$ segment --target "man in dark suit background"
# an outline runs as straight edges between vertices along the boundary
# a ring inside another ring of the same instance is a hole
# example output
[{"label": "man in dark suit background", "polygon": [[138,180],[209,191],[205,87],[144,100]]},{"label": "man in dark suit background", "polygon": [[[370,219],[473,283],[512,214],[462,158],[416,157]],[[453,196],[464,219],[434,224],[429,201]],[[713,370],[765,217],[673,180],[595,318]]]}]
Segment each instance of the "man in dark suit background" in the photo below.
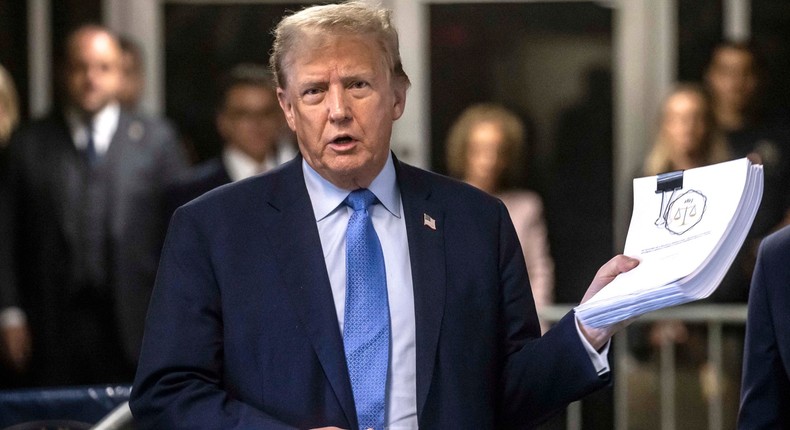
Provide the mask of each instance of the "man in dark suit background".
[{"label": "man in dark suit background", "polygon": [[142,337],[144,317],[153,284],[165,228],[164,188],[185,170],[186,162],[173,130],[160,121],[155,122],[121,110],[116,98],[120,80],[120,48],[117,38],[103,27],[88,25],[75,30],[67,39],[63,75],[64,109],[21,129],[9,147],[9,180],[3,185],[3,230],[15,233],[0,243],[7,258],[0,262],[0,279],[6,288],[16,291],[20,302],[3,304],[17,315],[16,323],[28,327],[33,346],[30,367],[32,385],[65,385],[128,382],[132,379]]},{"label": "man in dark suit background", "polygon": [[274,84],[271,74],[264,66],[245,63],[233,67],[222,80],[216,118],[217,129],[223,140],[223,149],[220,157],[209,160],[195,167],[188,177],[168,191],[168,205],[170,214],[179,206],[219,186],[268,171],[294,157],[297,153],[283,115],[278,103]]},{"label": "man in dark suit background", "polygon": [[[402,115],[409,81],[399,59],[397,36],[388,12],[357,2],[309,8],[282,20],[276,29],[272,60],[280,105],[297,137],[301,156],[270,173],[214,190],[178,209],[172,219],[146,325],[146,333],[130,407],[142,428],[294,429],[323,427],[393,429],[495,429],[532,427],[568,403],[610,382],[606,355],[609,337],[620,327],[596,329],[579,324],[571,312],[542,338],[521,250],[509,215],[501,202],[473,187],[400,163],[390,151],[392,124]],[[587,300],[619,273],[635,267],[636,261],[620,255],[601,267],[583,300]],[[360,350],[384,353],[383,362],[358,359]],[[357,243],[358,220],[366,220],[364,244]],[[358,196],[367,199],[367,208],[356,205]],[[359,257],[360,249],[379,252]],[[378,274],[364,274],[371,265]],[[357,336],[368,336],[360,347]]]},{"label": "man in dark suit background", "polygon": [[764,238],[760,247],[749,294],[740,409],[737,428],[748,429],[774,429],[790,427],[790,227],[786,227]]}]

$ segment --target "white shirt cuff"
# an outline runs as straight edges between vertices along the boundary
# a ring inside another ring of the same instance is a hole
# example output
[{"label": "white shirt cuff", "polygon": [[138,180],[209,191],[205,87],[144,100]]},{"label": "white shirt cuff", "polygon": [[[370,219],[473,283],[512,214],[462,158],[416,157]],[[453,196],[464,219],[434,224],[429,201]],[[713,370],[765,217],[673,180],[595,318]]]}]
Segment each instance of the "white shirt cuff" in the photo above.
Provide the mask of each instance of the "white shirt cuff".
[{"label": "white shirt cuff", "polygon": [[0,310],[0,327],[12,327],[25,325],[27,321],[25,313],[20,308],[16,307],[8,307]]},{"label": "white shirt cuff", "polygon": [[610,370],[608,359],[608,354],[611,343],[611,339],[606,343],[600,352],[595,350],[593,346],[589,342],[584,335],[581,330],[578,319],[574,317],[577,332],[598,375],[601,376],[609,372]]}]

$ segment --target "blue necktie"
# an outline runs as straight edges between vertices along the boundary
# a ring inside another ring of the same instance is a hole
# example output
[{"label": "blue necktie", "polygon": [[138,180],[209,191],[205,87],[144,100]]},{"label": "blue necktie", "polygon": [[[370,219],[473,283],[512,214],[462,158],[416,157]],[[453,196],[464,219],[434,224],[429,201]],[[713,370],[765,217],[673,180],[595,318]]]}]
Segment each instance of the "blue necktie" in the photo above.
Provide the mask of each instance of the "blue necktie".
[{"label": "blue necktie", "polygon": [[86,127],[87,139],[85,151],[85,155],[89,165],[92,167],[96,165],[99,157],[97,153],[93,136],[93,132],[92,121],[88,119],[86,122]]},{"label": "blue necktie", "polygon": [[346,252],[347,282],[343,337],[346,357],[360,429],[372,428],[378,430],[384,428],[386,382],[388,367],[390,332],[389,314],[384,259],[379,240],[367,208],[376,201],[375,195],[367,189],[358,189],[349,194],[344,202],[354,210],[349,220],[346,236]]}]

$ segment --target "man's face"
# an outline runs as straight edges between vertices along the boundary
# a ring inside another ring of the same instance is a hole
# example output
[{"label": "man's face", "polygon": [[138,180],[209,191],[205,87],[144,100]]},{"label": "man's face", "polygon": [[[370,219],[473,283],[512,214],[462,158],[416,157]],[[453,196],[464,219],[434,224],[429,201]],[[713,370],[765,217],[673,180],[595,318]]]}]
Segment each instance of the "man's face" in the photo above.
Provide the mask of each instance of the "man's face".
[{"label": "man's face", "polygon": [[740,111],[747,109],[753,98],[757,85],[757,76],[755,70],[753,56],[748,52],[743,50],[725,47],[718,50],[715,54],[706,76],[708,84],[715,102],[723,107],[731,110]]},{"label": "man's face", "polygon": [[[290,53],[286,59],[287,88],[278,88],[278,97],[290,128],[296,133],[300,151],[309,165],[323,177],[338,187],[349,190],[368,186],[383,167],[387,159],[393,122],[402,115],[405,103],[406,84],[395,83],[388,70],[383,51],[372,38],[356,35],[313,36],[298,49]],[[312,45],[320,36],[322,43]]]},{"label": "man's face", "polygon": [[109,35],[103,32],[95,30],[84,30],[73,36],[67,53],[66,82],[66,88],[69,100],[73,105],[87,114],[94,114],[103,108],[116,97],[119,87],[121,78],[120,67],[120,49],[117,42]]},{"label": "man's face", "polygon": [[284,119],[283,114],[278,105],[277,98],[273,90],[256,85],[245,84],[233,86],[229,89],[225,96],[224,106],[217,118],[218,129],[226,144],[237,148],[259,162],[263,162],[267,157],[274,152],[279,138],[284,128]]}]

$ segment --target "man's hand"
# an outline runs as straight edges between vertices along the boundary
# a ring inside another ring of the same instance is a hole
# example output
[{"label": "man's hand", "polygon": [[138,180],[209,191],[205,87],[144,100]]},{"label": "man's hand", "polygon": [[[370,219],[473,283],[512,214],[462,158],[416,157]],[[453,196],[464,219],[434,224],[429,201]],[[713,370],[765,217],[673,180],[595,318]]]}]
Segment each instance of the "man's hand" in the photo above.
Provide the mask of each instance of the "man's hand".
[{"label": "man's hand", "polygon": [[[600,291],[618,275],[631,270],[639,264],[639,260],[622,255],[617,255],[602,266],[591,283],[584,296],[581,303],[585,303],[587,301]],[[600,350],[613,335],[630,324],[631,320],[627,320],[622,322],[608,327],[600,328],[595,328],[587,326],[580,322],[579,325],[584,336],[596,350]]]},{"label": "man's hand", "polygon": [[0,352],[4,361],[8,362],[11,368],[17,372],[21,372],[25,371],[27,367],[31,349],[31,341],[28,329],[26,324],[15,325],[0,327]]}]

